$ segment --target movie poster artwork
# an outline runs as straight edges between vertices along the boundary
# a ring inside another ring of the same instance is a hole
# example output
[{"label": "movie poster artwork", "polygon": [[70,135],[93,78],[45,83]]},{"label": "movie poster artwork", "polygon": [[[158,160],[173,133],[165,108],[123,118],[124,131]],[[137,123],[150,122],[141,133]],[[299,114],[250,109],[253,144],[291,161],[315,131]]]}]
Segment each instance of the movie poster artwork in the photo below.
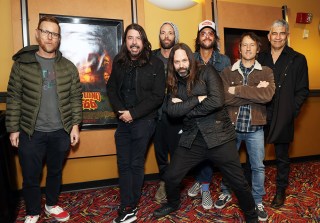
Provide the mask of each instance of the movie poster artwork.
[{"label": "movie poster artwork", "polygon": [[64,56],[73,62],[78,69],[82,88],[83,128],[90,129],[114,127],[117,122],[116,116],[112,109],[109,101],[107,97],[107,93],[106,84],[111,73],[113,59],[119,51],[121,45],[122,21],[72,17],[56,16],[60,22],[61,30],[61,41],[60,50]]}]

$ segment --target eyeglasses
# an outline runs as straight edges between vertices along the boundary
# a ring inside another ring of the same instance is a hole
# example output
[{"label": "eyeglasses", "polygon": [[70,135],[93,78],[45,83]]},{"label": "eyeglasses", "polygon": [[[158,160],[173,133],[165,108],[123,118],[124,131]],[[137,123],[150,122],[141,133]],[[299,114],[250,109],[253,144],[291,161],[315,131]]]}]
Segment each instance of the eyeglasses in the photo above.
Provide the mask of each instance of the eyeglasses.
[{"label": "eyeglasses", "polygon": [[50,35],[52,39],[56,39],[60,38],[60,34],[59,33],[51,32],[47,30],[45,30],[38,28],[38,30],[39,30],[42,37],[49,37],[49,35]]}]

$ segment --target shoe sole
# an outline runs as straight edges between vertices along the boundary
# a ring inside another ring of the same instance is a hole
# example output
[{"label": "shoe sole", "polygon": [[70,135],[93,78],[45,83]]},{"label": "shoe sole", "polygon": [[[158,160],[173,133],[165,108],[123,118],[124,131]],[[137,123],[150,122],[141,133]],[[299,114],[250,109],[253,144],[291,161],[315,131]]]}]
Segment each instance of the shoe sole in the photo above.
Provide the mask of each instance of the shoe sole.
[{"label": "shoe sole", "polygon": [[[122,223],[129,223],[133,222],[137,220],[137,217],[135,216],[125,221],[120,222]],[[111,222],[116,223],[118,223],[114,221],[114,220]]]},{"label": "shoe sole", "polygon": [[70,216],[68,216],[64,218],[59,218],[55,217],[49,213],[49,212],[45,210],[45,212],[48,217],[52,217],[56,219],[56,221],[60,222],[64,222],[69,220],[70,218]]},{"label": "shoe sole", "polygon": [[260,218],[258,215],[258,220],[261,221],[263,221],[264,222],[268,220],[268,216],[267,218]]},{"label": "shoe sole", "polygon": [[196,197],[200,192],[200,188],[199,190],[196,194],[194,193],[187,192],[189,193],[187,193],[189,197]]},{"label": "shoe sole", "polygon": [[211,206],[204,206],[202,205],[203,208],[207,210],[209,210],[213,207]]}]

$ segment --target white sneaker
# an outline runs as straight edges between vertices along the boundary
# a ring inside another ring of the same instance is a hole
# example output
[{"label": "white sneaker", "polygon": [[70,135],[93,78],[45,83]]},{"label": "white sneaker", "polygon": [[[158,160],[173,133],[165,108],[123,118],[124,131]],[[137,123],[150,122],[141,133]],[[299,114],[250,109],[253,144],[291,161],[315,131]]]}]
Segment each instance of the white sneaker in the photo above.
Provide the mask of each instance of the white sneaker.
[{"label": "white sneaker", "polygon": [[38,220],[40,216],[38,215],[27,215],[25,219],[24,223],[36,223]]},{"label": "white sneaker", "polygon": [[49,216],[50,216],[54,217],[57,221],[61,222],[65,222],[65,221],[69,220],[70,216],[68,212],[63,210],[60,206],[56,205],[54,206],[50,209],[47,208],[47,205],[45,205],[45,213]]},{"label": "white sneaker", "polygon": [[212,208],[213,204],[213,202],[211,196],[210,191],[201,191],[202,197],[202,205],[204,209],[208,210]]},{"label": "white sneaker", "polygon": [[188,189],[188,196],[193,197],[197,196],[199,193],[201,189],[201,185],[200,183],[196,181],[192,186],[192,187]]}]

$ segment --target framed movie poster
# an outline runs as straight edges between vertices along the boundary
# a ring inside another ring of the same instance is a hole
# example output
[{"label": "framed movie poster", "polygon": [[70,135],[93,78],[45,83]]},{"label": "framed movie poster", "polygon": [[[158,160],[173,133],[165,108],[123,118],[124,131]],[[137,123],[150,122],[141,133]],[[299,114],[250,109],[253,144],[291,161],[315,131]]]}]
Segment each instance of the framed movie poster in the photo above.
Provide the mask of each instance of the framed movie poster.
[{"label": "framed movie poster", "polygon": [[[117,118],[111,107],[107,94],[106,84],[111,73],[113,59],[119,51],[122,43],[123,21],[119,20],[95,18],[55,15],[51,15],[58,19],[61,29],[61,39],[60,50],[64,56],[73,62],[78,69],[80,79],[82,86],[82,92],[83,122],[82,129],[94,129],[115,127],[117,123]],[[41,17],[46,14],[40,14]]]}]

